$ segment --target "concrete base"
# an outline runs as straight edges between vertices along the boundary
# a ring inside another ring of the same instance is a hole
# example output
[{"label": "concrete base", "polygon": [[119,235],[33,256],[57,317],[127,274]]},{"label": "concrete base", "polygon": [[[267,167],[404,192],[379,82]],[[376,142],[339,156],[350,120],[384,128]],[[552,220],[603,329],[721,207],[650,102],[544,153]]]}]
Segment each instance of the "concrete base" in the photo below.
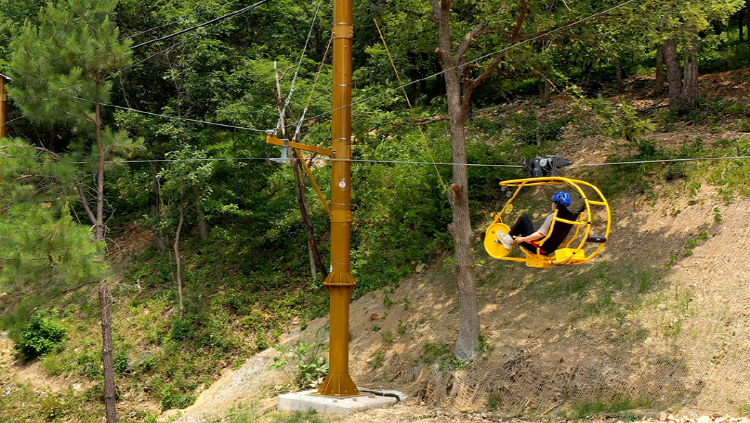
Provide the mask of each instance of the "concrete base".
[{"label": "concrete base", "polygon": [[[311,395],[317,390],[308,390],[300,392],[280,395],[278,398],[278,409],[284,411],[305,411],[314,410],[320,413],[349,414],[360,411],[388,406],[398,403],[396,398],[365,393],[358,396],[341,398],[315,395]],[[403,400],[407,395],[396,391],[377,391],[379,392],[390,393],[398,395]]]}]

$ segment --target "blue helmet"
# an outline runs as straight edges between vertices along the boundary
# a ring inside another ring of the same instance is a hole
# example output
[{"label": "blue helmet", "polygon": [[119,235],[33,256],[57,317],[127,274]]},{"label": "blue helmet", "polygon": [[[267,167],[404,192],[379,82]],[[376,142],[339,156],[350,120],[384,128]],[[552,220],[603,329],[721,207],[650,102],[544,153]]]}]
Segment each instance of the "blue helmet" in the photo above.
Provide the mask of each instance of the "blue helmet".
[{"label": "blue helmet", "polygon": [[555,192],[551,198],[551,201],[560,203],[561,204],[567,207],[571,205],[571,198],[570,194],[564,191],[557,191],[559,192]]}]

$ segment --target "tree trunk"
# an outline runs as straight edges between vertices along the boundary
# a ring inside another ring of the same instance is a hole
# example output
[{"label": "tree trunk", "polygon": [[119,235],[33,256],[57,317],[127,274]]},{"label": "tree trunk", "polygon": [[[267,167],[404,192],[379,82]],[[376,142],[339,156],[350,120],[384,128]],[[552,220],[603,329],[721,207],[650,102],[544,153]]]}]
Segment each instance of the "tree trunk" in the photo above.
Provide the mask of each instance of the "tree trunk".
[{"label": "tree trunk", "polygon": [[207,240],[209,233],[209,229],[208,224],[206,220],[204,212],[201,205],[201,201],[200,190],[198,186],[193,186],[193,192],[195,199],[195,206],[198,217],[200,235],[202,240]]},{"label": "tree trunk", "polygon": [[684,56],[684,73],[681,68],[675,40],[669,40],[664,43],[665,60],[667,68],[667,76],[669,84],[670,105],[680,109],[691,110],[697,108],[698,88],[698,78],[697,45],[693,42],[685,49]]},{"label": "tree trunk", "polygon": [[[95,234],[97,242],[104,240],[103,208],[104,206],[104,175],[106,160],[106,156],[103,144],[101,129],[102,124],[101,117],[100,103],[97,101],[95,105],[96,125],[96,140],[99,157],[99,161],[97,179],[97,193],[96,216]],[[97,99],[99,87],[97,84]]]},{"label": "tree trunk", "polygon": [[624,91],[624,85],[622,68],[620,63],[619,58],[615,57],[613,62],[615,70],[616,78],[617,89],[620,94]]},{"label": "tree trunk", "polygon": [[116,423],[116,390],[114,380],[113,348],[112,343],[112,326],[110,312],[110,301],[107,283],[106,281],[101,284],[100,289],[101,322],[102,330],[102,354],[103,364],[104,394],[106,413],[106,423]]},{"label": "tree trunk", "polygon": [[[743,13],[741,21],[741,26],[744,21],[748,12],[749,9],[750,11],[750,0],[746,0],[745,4],[745,8],[743,9]],[[747,22],[747,37],[749,43],[750,41],[750,19],[748,19]]]},{"label": "tree trunk", "polygon": [[175,236],[175,240],[173,246],[175,256],[176,268],[176,272],[175,276],[178,292],[178,314],[180,318],[182,318],[184,308],[181,275],[181,257],[179,247],[179,243],[184,220],[184,206],[183,202],[184,188],[184,183],[181,187],[180,198],[180,202],[179,221]]},{"label": "tree trunk", "polygon": [[[328,271],[325,267],[320,256],[314,236],[314,232],[312,224],[309,219],[301,177],[299,168],[301,167],[300,160],[304,159],[301,157],[296,157],[298,158],[292,163],[295,180],[295,190],[299,209],[306,231],[308,239],[308,245],[309,253],[312,257],[324,279],[328,277]],[[312,278],[316,277],[315,271],[312,272]]]},{"label": "tree trunk", "polygon": [[552,89],[552,85],[549,80],[549,79],[543,76],[539,83],[540,95],[541,103],[546,104],[550,102]]},{"label": "tree trunk", "polygon": [[[156,166],[154,163],[150,163],[151,168],[152,190],[149,200],[152,216],[160,218],[161,204],[161,193],[160,184],[158,179]],[[156,236],[157,246],[160,251],[163,251],[166,247],[167,241],[158,229],[158,225],[154,225],[152,228]]]},{"label": "tree trunk", "polygon": [[461,76],[459,69],[454,69],[456,64],[451,58],[450,9],[451,1],[431,0],[438,24],[439,55],[444,74],[448,107],[453,162],[458,164],[453,166],[453,189],[452,208],[453,220],[449,229],[453,239],[458,273],[459,317],[459,330],[453,353],[456,358],[464,363],[476,357],[479,343],[479,322],[474,269],[474,255],[472,251],[473,235],[471,227],[468,193],[468,171],[465,139]]},{"label": "tree trunk", "polygon": [[657,49],[656,56],[656,77],[654,93],[659,94],[663,93],[664,87],[665,74],[664,69],[664,49],[663,45],[659,45]]},{"label": "tree trunk", "polygon": [[[114,380],[114,372],[112,346],[112,330],[108,287],[105,280],[100,287],[100,304],[102,316],[102,348],[104,391],[106,414],[106,423],[116,423],[116,390]],[[95,236],[95,242],[103,242],[105,235],[103,219],[104,197],[104,176],[106,160],[106,152],[103,145],[101,128],[102,124],[101,117],[101,106],[99,101],[95,102],[96,138],[99,160],[97,180],[97,198]],[[97,99],[99,96],[100,84],[97,83]]]},{"label": "tree trunk", "polygon": [[714,30],[715,35],[719,36],[720,35],[723,33],[724,29],[724,27],[721,21],[716,21],[716,20],[711,22]]},{"label": "tree trunk", "polygon": [[584,76],[588,77],[591,73],[593,70],[594,65],[594,61],[592,60],[587,60],[585,63],[583,72]]},{"label": "tree trunk", "polygon": [[[455,187],[452,205],[453,220],[450,231],[453,238],[455,258],[457,263],[458,271],[459,317],[459,331],[454,350],[454,356],[465,363],[476,357],[479,337],[479,324],[475,277],[473,265],[475,260],[472,250],[473,234],[471,230],[470,214],[468,196],[468,166],[454,165],[453,170],[453,183]],[[462,164],[467,163],[464,126],[464,118],[462,112],[460,93],[460,86],[457,75],[452,70],[446,73],[446,87],[447,91],[453,162]]]},{"label": "tree trunk", "polygon": [[313,242],[308,236],[308,252],[310,269],[311,275],[313,279],[317,279],[317,264],[315,255],[313,253],[313,248],[312,244]]},{"label": "tree trunk", "polygon": [[[744,41],[744,23],[745,7],[738,12],[738,23],[739,37],[739,41],[742,42]],[[750,40],[750,33],[748,39]]]}]

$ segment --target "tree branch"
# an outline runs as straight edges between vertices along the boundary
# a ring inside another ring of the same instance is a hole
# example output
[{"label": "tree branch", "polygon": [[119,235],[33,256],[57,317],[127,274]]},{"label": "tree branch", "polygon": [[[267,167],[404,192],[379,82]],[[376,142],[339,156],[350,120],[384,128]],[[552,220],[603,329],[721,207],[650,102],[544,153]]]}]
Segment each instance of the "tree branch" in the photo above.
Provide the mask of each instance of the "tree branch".
[{"label": "tree branch", "polygon": [[87,199],[83,191],[81,183],[77,182],[76,187],[79,194],[79,199],[78,201],[83,207],[92,224],[97,226],[97,220],[90,207]]},{"label": "tree branch", "polygon": [[488,24],[486,20],[479,24],[473,29],[466,34],[462,42],[457,50],[455,55],[455,59],[456,63],[461,63],[466,52],[470,44],[474,38],[482,34],[489,33],[493,33],[496,31],[492,30],[484,31]]},{"label": "tree branch", "polygon": [[454,67],[450,57],[439,47],[435,49],[435,53],[439,56],[440,60],[445,64],[446,64],[445,69],[449,69]]},{"label": "tree branch", "polygon": [[70,288],[63,290],[61,295],[64,295],[70,292],[75,291],[85,286],[100,282],[97,280],[93,281],[86,282],[75,287]]},{"label": "tree branch", "polygon": [[518,19],[515,28],[507,35],[511,38],[511,43],[514,44],[518,42],[518,36],[525,22],[526,17],[529,12],[528,5],[526,0],[521,0],[522,9]]},{"label": "tree branch", "polygon": [[469,108],[471,95],[478,85],[480,85],[505,59],[505,55],[503,54],[495,58],[492,63],[488,66],[482,74],[471,82],[471,83],[466,89],[464,94],[464,98],[462,104],[462,116],[465,115]]},{"label": "tree branch", "polygon": [[411,124],[420,125],[424,125],[445,121],[449,119],[449,117],[447,116],[440,116],[442,117],[430,118],[419,119],[407,120],[406,122]]}]

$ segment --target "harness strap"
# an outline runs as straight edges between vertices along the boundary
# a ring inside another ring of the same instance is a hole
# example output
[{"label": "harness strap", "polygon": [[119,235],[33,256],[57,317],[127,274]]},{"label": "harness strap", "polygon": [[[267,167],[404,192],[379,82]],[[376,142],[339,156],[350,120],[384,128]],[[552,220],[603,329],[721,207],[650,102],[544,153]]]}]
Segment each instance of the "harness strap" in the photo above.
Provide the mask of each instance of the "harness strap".
[{"label": "harness strap", "polygon": [[532,245],[538,250],[540,254],[545,255],[550,254],[541,249],[541,248],[536,242],[532,241],[527,241],[528,243]]}]

